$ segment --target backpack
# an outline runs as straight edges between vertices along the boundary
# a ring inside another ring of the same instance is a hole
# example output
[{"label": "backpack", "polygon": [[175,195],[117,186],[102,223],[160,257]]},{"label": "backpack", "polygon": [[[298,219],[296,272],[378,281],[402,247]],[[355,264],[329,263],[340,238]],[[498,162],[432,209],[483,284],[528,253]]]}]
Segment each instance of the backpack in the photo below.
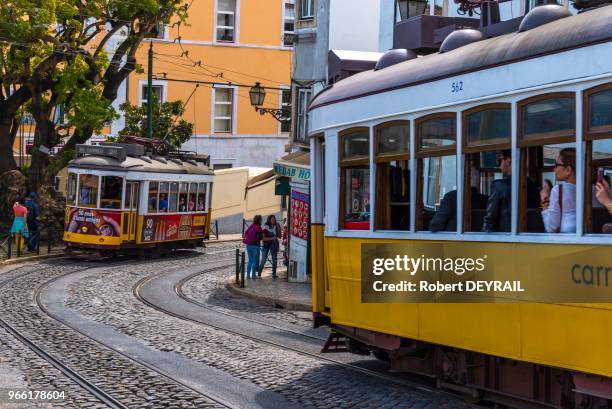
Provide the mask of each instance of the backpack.
[{"label": "backpack", "polygon": [[254,225],[253,223],[245,232],[244,236],[243,241],[244,244],[251,245],[257,244],[258,240],[258,234],[255,223]]},{"label": "backpack", "polygon": [[27,221],[30,222],[36,221],[36,220],[38,216],[38,210],[36,206],[33,202],[29,201],[25,201],[25,206],[27,209]]}]

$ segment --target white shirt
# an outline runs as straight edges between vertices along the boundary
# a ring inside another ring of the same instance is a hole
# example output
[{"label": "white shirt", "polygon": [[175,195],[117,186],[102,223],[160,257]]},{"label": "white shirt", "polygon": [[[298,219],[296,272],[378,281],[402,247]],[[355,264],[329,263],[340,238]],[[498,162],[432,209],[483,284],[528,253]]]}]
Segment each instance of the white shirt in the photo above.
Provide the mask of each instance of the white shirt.
[{"label": "white shirt", "polygon": [[558,232],[563,233],[576,233],[576,185],[571,183],[562,182],[563,187],[562,208],[559,204],[559,185],[555,185],[551,192],[548,208],[542,211],[543,220],[546,231],[550,233]]}]

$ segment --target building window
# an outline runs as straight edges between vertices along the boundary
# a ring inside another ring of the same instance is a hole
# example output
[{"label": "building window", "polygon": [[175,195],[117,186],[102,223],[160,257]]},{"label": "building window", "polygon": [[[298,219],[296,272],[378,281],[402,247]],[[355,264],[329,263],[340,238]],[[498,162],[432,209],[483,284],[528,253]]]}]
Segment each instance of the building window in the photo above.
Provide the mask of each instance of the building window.
[{"label": "building window", "polygon": [[213,170],[221,170],[226,169],[230,169],[234,166],[231,164],[226,164],[220,163],[218,164],[213,164]]},{"label": "building window", "polygon": [[433,15],[440,16],[444,15],[444,0],[397,0],[396,5],[396,22],[405,20],[409,18],[421,15]]},{"label": "building window", "polygon": [[284,4],[283,27],[283,46],[288,47],[292,47],[294,43],[295,25],[295,7],[293,2],[285,1]]},{"label": "building window", "polygon": [[153,38],[162,39],[167,39],[168,31],[167,26],[162,22],[158,22],[155,29],[156,36]]},{"label": "building window", "polygon": [[299,89],[298,96],[298,100],[297,123],[295,139],[299,141],[305,142],[307,139],[307,111],[309,100],[310,102],[311,90],[309,89]]},{"label": "building window", "polygon": [[313,19],[314,17],[314,0],[300,0],[300,20],[304,20]]},{"label": "building window", "polygon": [[216,32],[216,40],[224,42],[235,42],[235,34],[236,0],[217,0]]},{"label": "building window", "polygon": [[[156,98],[159,104],[164,102],[164,85],[152,84],[152,89],[155,100]],[[148,93],[148,86],[146,83],[141,86],[140,105],[142,106],[146,106]]]},{"label": "building window", "polygon": [[444,231],[456,231],[457,200],[456,157],[456,113],[437,113],[416,120],[417,168],[417,199],[416,224],[417,230]]},{"label": "building window", "polygon": [[213,94],[214,101],[213,124],[213,133],[232,133],[233,113],[234,109],[233,102],[234,101],[233,94],[234,88],[223,88],[215,87]]},{"label": "building window", "polygon": [[281,106],[279,107],[284,110],[288,113],[287,117],[282,119],[287,119],[282,121],[281,122],[281,133],[289,133],[291,130],[291,89],[284,89],[280,91]]},{"label": "building window", "polygon": [[406,120],[379,125],[375,130],[376,194],[375,228],[379,230],[410,230],[410,197],[409,124]]},{"label": "building window", "polygon": [[369,158],[369,128],[353,128],[340,133],[340,150],[341,154],[340,161],[341,182],[340,197],[340,224],[342,229],[349,230],[369,230],[370,226],[370,181]]}]

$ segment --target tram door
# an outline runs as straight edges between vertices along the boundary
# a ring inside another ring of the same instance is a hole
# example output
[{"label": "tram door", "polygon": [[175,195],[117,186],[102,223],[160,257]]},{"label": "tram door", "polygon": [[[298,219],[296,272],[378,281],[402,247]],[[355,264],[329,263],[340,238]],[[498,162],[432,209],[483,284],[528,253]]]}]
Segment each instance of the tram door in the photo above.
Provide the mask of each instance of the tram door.
[{"label": "tram door", "polygon": [[128,181],[126,185],[126,200],[125,204],[127,212],[124,217],[124,233],[126,233],[128,241],[135,241],[137,232],[138,209],[139,195],[139,189],[140,183],[136,182]]}]

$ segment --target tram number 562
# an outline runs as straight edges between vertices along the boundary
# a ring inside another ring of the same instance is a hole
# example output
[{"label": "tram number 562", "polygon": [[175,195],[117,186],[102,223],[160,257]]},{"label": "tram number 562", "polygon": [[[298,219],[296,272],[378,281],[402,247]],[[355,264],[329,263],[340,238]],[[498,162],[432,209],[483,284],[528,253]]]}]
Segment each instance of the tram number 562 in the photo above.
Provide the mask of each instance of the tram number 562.
[{"label": "tram number 562", "polygon": [[454,93],[460,92],[463,91],[463,81],[456,81],[451,83],[451,92]]}]

